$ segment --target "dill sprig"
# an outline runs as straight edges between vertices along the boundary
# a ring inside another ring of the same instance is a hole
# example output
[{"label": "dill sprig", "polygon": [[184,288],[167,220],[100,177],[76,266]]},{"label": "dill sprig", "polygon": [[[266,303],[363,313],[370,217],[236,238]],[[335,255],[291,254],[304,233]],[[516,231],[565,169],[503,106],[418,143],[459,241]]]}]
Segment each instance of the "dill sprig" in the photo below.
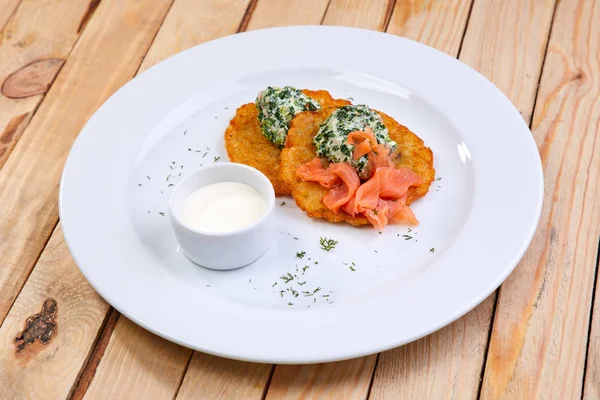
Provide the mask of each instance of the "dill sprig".
[{"label": "dill sprig", "polygon": [[320,237],[320,245],[322,249],[328,252],[335,248],[335,247],[338,243],[338,241],[324,237]]}]

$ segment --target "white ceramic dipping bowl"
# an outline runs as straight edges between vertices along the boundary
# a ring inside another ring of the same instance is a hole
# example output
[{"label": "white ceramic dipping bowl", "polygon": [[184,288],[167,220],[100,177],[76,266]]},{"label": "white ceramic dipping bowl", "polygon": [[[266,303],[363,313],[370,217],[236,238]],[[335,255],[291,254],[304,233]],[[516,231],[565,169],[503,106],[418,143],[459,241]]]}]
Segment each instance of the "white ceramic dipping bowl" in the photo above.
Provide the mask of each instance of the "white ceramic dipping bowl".
[{"label": "white ceramic dipping bowl", "polygon": [[[206,268],[220,270],[229,270],[244,266],[256,260],[269,248],[274,238],[273,213],[275,202],[275,195],[273,187],[267,177],[256,169],[237,163],[220,163],[204,167],[184,177],[173,190],[169,203],[169,210],[171,222],[182,252],[193,262]],[[187,197],[197,189],[210,184],[226,181],[244,183],[256,189],[264,198],[266,202],[266,211],[260,219],[245,228],[225,233],[204,232],[193,228],[186,224],[183,219],[184,204]]]}]

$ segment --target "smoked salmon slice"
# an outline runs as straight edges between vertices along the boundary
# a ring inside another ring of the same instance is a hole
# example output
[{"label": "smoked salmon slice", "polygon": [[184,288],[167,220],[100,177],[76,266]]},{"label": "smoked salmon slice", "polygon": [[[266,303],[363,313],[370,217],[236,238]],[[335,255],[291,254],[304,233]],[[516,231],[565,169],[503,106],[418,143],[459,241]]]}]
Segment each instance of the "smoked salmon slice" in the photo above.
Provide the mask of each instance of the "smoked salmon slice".
[{"label": "smoked salmon slice", "polygon": [[380,187],[380,197],[386,199],[398,199],[404,195],[410,186],[416,186],[423,183],[421,178],[408,168],[399,168],[384,167],[376,169],[376,173],[379,177]]},{"label": "smoked salmon slice", "polygon": [[326,168],[324,168],[322,162],[318,157],[309,162],[299,166],[296,172],[299,178],[305,181],[317,182],[322,186],[328,189],[338,185],[342,182],[339,175],[333,173]]},{"label": "smoked salmon slice", "polygon": [[388,144],[382,143],[378,143],[373,130],[367,126],[364,131],[354,131],[349,133],[347,139],[347,144],[354,145],[353,155],[353,159],[356,160],[365,155],[368,155],[368,164],[366,169],[361,176],[369,178],[373,175],[378,168],[391,166],[390,158],[391,148]]},{"label": "smoked salmon slice", "polygon": [[406,200],[408,195],[407,193],[400,198],[396,200],[386,200],[390,208],[389,217],[389,222],[405,222],[410,225],[415,226],[419,224],[417,219],[410,207],[406,205]]},{"label": "smoked salmon slice", "polygon": [[353,159],[356,160],[369,153],[372,152],[373,146],[377,144],[377,141],[375,137],[374,133],[371,128],[367,126],[364,131],[354,131],[349,133],[347,139],[347,143],[354,146]]},{"label": "smoked salmon slice", "polygon": [[337,214],[341,207],[354,197],[360,186],[360,180],[356,172],[353,167],[346,163],[334,163],[329,166],[328,170],[329,172],[338,176],[342,182],[341,184],[330,189],[327,195],[324,196],[323,201],[324,205]]},{"label": "smoked salmon slice", "polygon": [[363,214],[376,229],[382,230],[391,222],[403,222],[413,225],[418,225],[418,221],[411,209],[406,204],[409,187],[422,184],[422,179],[409,168],[393,168],[389,159],[389,146],[372,142],[375,138],[372,131],[366,128],[366,132],[358,131],[349,134],[349,143],[353,143],[355,147],[355,156],[360,157],[365,142],[369,148],[369,165],[373,167],[373,174],[368,180],[361,184],[360,178],[353,167],[348,163],[334,163],[325,168],[319,157],[297,168],[297,176],[305,181],[316,182],[329,190],[322,200],[323,204],[329,209],[335,213],[342,211],[352,216]]}]

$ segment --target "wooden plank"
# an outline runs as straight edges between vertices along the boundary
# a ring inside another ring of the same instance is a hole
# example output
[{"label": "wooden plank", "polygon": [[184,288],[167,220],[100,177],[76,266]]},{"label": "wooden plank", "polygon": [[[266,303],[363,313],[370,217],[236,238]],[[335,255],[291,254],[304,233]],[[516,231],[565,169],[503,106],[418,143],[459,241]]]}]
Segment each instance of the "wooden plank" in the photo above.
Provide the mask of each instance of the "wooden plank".
[{"label": "wooden plank", "polygon": [[4,28],[6,23],[16,10],[21,0],[3,0],[2,5],[0,8],[0,44],[2,43],[3,39],[7,36],[10,36],[11,32],[8,32],[8,35],[4,32],[2,32],[3,28]]},{"label": "wooden plank", "polygon": [[107,347],[105,357],[100,364],[93,380],[84,398],[89,399],[129,399],[133,392],[138,399],[161,399],[172,398],[174,393],[173,389],[178,387],[192,351],[182,351],[181,347],[171,342],[163,341],[160,348],[155,350],[156,336],[134,324],[122,316],[117,324],[113,335]]},{"label": "wooden plank", "polygon": [[0,38],[0,110],[0,169],[3,166],[45,94],[80,35],[82,22],[95,10],[96,0],[81,1],[75,2],[68,0],[41,3],[37,0],[24,0],[8,21]]},{"label": "wooden plank", "polygon": [[241,399],[245,400],[262,399],[274,366],[267,364],[256,364],[225,359],[201,353],[195,352],[177,397],[178,400],[197,399]]},{"label": "wooden plank", "polygon": [[[87,357],[105,317],[108,306],[87,282],[76,267],[65,244],[60,226],[54,233],[37,265],[7,316],[0,330],[0,386],[2,390],[2,398],[13,399],[27,397],[41,400],[63,398],[67,397],[78,374]],[[56,301],[57,313],[54,326],[48,323],[45,330],[39,326],[39,322],[46,322],[43,316],[34,320],[28,327],[24,337],[30,340],[14,340],[27,327],[26,320],[41,311],[45,301]],[[50,336],[50,343],[43,345],[40,340],[45,334]]]},{"label": "wooden plank", "polygon": [[372,375],[376,361],[376,355],[340,362],[322,364],[302,365],[278,365],[267,394],[267,400],[282,399],[320,399],[361,400],[367,398]]},{"label": "wooden plank", "polygon": [[556,0],[510,0],[498,2],[494,1],[475,0],[460,56],[460,60],[465,62],[485,76],[501,89],[514,104],[527,122],[531,121],[531,117],[545,51]]},{"label": "wooden plank", "polygon": [[426,44],[453,56],[457,56],[463,37],[472,0],[452,0],[448,1],[430,0],[409,0],[396,2],[387,31],[388,33],[409,38]]},{"label": "wooden plank", "polygon": [[[538,231],[522,262],[505,283],[500,292],[482,389],[482,399],[540,398],[576,399],[581,396],[593,285],[595,274],[600,226],[600,74],[598,39],[600,35],[600,3],[583,0],[562,0],[558,5],[534,114],[533,131],[543,160],[545,179],[545,199]],[[598,358],[587,358],[598,365]]]},{"label": "wooden plank", "polygon": [[165,15],[169,5],[169,0],[152,0],[143,4],[135,1],[109,0],[101,3],[73,51],[6,164],[0,171],[0,251],[2,257],[0,272],[0,321],[2,321],[27,278],[57,222],[58,216],[56,203],[58,184],[64,160],[73,141],[87,120],[108,96],[132,77]]},{"label": "wooden plank", "polygon": [[599,243],[596,277],[596,283],[595,302],[593,310],[590,334],[588,342],[587,364],[584,379],[584,385],[583,400],[594,400],[600,398],[600,286],[598,283],[600,276],[600,245]]},{"label": "wooden plank", "polygon": [[[156,37],[153,44],[143,60],[140,71],[144,71],[151,66],[177,53],[194,46],[223,36],[229,35],[236,32],[250,4],[250,0],[176,0],[173,5]],[[190,9],[198,8],[198,12],[190,13]]]},{"label": "wooden plank", "polygon": [[[393,398],[397,399],[428,398],[477,398],[481,373],[486,351],[496,295],[492,295],[475,309],[454,323],[427,337],[397,349],[381,354],[375,375],[371,395],[373,399]],[[460,56],[462,61],[477,69],[507,94],[525,116],[531,115],[535,93],[553,10],[551,2],[532,1],[528,3],[516,0],[503,2],[479,1],[475,0]],[[450,54],[456,55],[460,46],[458,34],[453,38],[443,38],[447,31],[444,25],[456,24],[451,15],[441,16],[442,12],[461,13],[459,18],[466,22],[468,4],[429,2],[425,8],[415,5],[410,9],[417,10],[417,21],[422,21],[422,30],[415,26],[420,39],[433,40],[433,45]],[[406,26],[412,24],[394,12],[389,29],[396,32],[395,22],[402,21]],[[503,62],[494,63],[488,60],[509,59],[515,64],[509,66]],[[522,83],[518,91],[515,86],[515,82]],[[423,18],[425,11],[430,16]],[[431,28],[441,30],[435,32]]]},{"label": "wooden plank", "polygon": [[383,31],[386,27],[393,4],[393,0],[374,0],[368,1],[346,0],[331,0],[327,12],[323,21],[323,25],[338,25]]},{"label": "wooden plank", "polygon": [[249,22],[248,30],[260,29],[280,26],[297,25],[318,25],[322,20],[328,5],[329,0],[288,0],[284,1],[276,0],[259,0]]}]

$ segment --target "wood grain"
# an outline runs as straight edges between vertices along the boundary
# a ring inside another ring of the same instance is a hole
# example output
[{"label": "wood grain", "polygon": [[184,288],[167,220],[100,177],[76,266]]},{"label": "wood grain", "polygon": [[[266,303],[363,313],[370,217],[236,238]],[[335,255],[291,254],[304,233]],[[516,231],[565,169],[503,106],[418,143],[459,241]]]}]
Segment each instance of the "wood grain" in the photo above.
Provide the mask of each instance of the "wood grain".
[{"label": "wood grain", "polygon": [[318,25],[322,20],[328,5],[329,0],[288,0],[284,1],[276,0],[259,0],[249,22],[247,29],[251,30],[290,25]]},{"label": "wood grain", "polygon": [[73,141],[87,120],[108,96],[132,77],[164,17],[170,3],[164,0],[153,0],[142,3],[132,0],[108,0],[102,2],[55,81],[6,164],[0,171],[0,251],[2,258],[0,272],[0,321],[2,321],[27,278],[57,222],[58,217],[56,200],[59,178],[66,155]]},{"label": "wood grain", "polygon": [[9,19],[0,35],[0,109],[0,168],[2,168],[49,87],[53,81],[80,35],[78,28],[82,19],[87,14],[91,0],[74,2],[69,0],[59,0],[51,2],[41,2],[37,0],[23,0],[16,11]]},{"label": "wood grain", "polygon": [[178,394],[177,400],[198,399],[238,399],[243,400],[262,399],[274,366],[267,364],[256,364],[226,359],[196,352],[192,359]]},{"label": "wood grain", "polygon": [[537,233],[523,260],[501,288],[482,390],[482,397],[487,399],[540,398],[572,399],[581,397],[586,347],[600,226],[600,72],[598,39],[600,35],[600,3],[583,0],[562,0],[558,5],[534,114],[533,131],[544,163],[545,197],[542,214]]},{"label": "wood grain", "polygon": [[487,1],[474,1],[468,28],[461,51],[460,59],[484,75],[505,93],[521,113],[526,122],[530,122],[535,98],[555,4],[555,0],[525,0]]},{"label": "wood grain", "polygon": [[[0,377],[1,399],[55,399],[67,397],[80,370],[87,357],[105,317],[108,306],[87,282],[75,265],[64,242],[62,231],[57,227],[43,254],[0,329]],[[27,318],[39,312],[43,303],[48,299],[56,300],[57,308],[56,327],[52,330],[49,344],[43,345],[38,339],[31,343],[26,343],[21,351],[14,345],[14,338],[23,328]]]},{"label": "wood grain", "polygon": [[170,56],[189,48],[220,37],[229,35],[236,32],[249,6],[250,0],[177,0],[173,4],[150,49],[143,60],[140,70],[141,72]]},{"label": "wood grain", "polygon": [[11,34],[10,32],[6,33],[2,31],[5,25],[8,20],[13,14],[17,8],[21,0],[3,0],[2,5],[0,8],[0,45],[6,36],[10,36]]},{"label": "wood grain", "polygon": [[588,340],[588,349],[586,369],[584,379],[583,400],[594,400],[600,398],[600,286],[598,283],[600,276],[600,244],[599,242],[598,257],[596,268],[596,282],[595,303],[593,309],[591,330]]},{"label": "wood grain", "polygon": [[472,2],[471,0],[452,0],[448,1],[430,0],[406,0],[396,2],[387,31],[388,33],[409,38],[423,43],[454,56],[458,56],[458,51],[465,31],[468,15]]},{"label": "wood grain", "polygon": [[284,399],[319,399],[362,400],[368,397],[370,383],[376,360],[376,355],[340,362],[322,364],[302,365],[278,365],[267,394],[267,400]]},{"label": "wood grain", "polygon": [[[482,367],[484,363],[496,295],[492,295],[475,309],[454,323],[427,337],[400,348],[381,354],[371,393],[374,399],[393,398],[397,399],[430,398],[442,398],[465,399],[477,397]],[[484,1],[475,1],[462,45],[461,60],[478,70],[508,95],[525,116],[531,115],[540,70],[551,22],[553,7],[548,2],[532,1],[527,2],[513,1],[500,2]],[[452,55],[457,55],[461,43],[458,34],[454,31],[455,38],[444,38],[444,25],[456,24],[456,19],[466,21],[468,5],[457,3],[428,2],[420,6],[415,4],[408,9],[414,11],[423,28],[415,27],[420,38],[433,40],[432,45]],[[394,10],[389,29],[396,32],[395,22],[402,21],[407,27],[411,25],[410,19],[405,19],[406,8],[399,11]],[[443,10],[450,13],[460,12],[461,17],[455,19],[450,15],[442,15]],[[514,64],[487,62],[495,59],[510,60]],[[527,50],[527,54],[516,53],[518,48]],[[521,86],[516,90],[514,82],[520,82]],[[513,43],[514,47],[509,46],[504,42]],[[430,29],[441,29],[436,33]]]},{"label": "wood grain", "polygon": [[323,21],[323,25],[338,25],[369,29],[382,31],[385,30],[390,15],[391,7],[393,4],[393,0],[374,0],[368,1],[346,0],[331,0],[327,12]]},{"label": "wood grain", "polygon": [[[134,392],[136,398],[145,399],[163,399],[172,398],[180,382],[192,350],[182,351],[181,347],[171,342],[163,341],[159,349],[155,349],[156,336],[121,316],[106,350],[106,353],[86,394],[84,399],[129,399]],[[160,357],[155,354],[159,351]]]}]

